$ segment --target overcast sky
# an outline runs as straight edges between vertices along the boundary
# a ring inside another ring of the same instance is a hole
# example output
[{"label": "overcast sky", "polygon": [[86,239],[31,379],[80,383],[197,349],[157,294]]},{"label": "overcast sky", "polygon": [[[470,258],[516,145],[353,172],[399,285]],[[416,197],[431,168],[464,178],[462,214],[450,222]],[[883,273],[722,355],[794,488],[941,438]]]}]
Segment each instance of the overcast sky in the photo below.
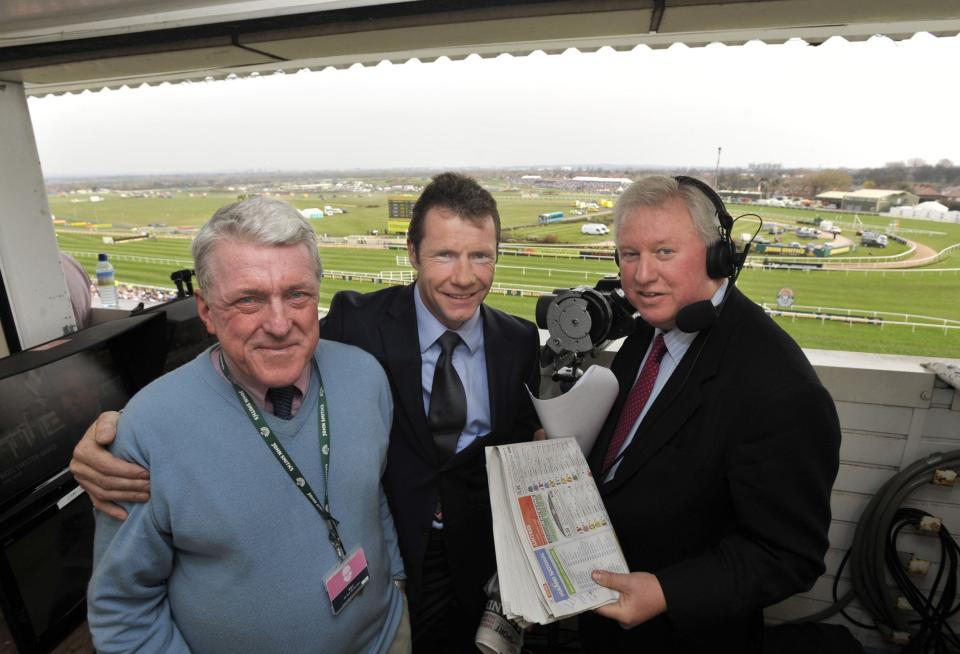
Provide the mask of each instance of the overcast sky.
[{"label": "overcast sky", "polygon": [[417,63],[299,73],[241,80],[147,87],[29,100],[43,169],[46,176],[261,170],[287,170],[590,164],[713,167],[720,146],[722,168],[766,161],[808,167],[865,167],[918,157],[934,163],[945,157],[960,165],[960,86],[957,82],[960,40],[920,34],[902,43],[880,37],[854,44],[835,38],[817,47],[804,44],[688,47],[679,44],[667,49],[545,55]]}]

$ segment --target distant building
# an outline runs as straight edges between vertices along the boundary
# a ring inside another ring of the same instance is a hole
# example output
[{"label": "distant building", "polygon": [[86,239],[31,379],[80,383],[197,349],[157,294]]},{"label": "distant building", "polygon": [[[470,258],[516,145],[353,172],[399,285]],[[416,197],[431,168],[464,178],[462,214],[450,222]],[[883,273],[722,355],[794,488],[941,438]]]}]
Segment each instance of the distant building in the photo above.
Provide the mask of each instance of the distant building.
[{"label": "distant building", "polygon": [[940,202],[934,201],[927,201],[925,202],[920,202],[916,207],[917,210],[934,212],[937,213],[942,213],[948,211],[948,207]]},{"label": "distant building", "polygon": [[308,208],[300,210],[301,215],[305,218],[310,219],[319,219],[324,218],[325,214],[324,210],[317,208]]},{"label": "distant building", "polygon": [[817,195],[815,199],[826,205],[832,205],[837,208],[841,207],[844,197],[849,193],[841,191],[829,191]]},{"label": "distant building", "polygon": [[839,208],[845,211],[880,213],[887,212],[894,207],[907,206],[915,206],[919,201],[918,195],[905,191],[884,189],[862,189],[854,192],[846,193],[833,191],[817,195],[816,199],[824,203],[837,205],[839,200]]},{"label": "distant building", "polygon": [[918,196],[920,202],[939,201],[943,199],[943,195],[936,188],[929,184],[922,183],[920,184],[914,184],[910,189],[912,193]]},{"label": "distant building", "polygon": [[904,206],[891,209],[890,214],[894,216],[913,218],[919,218],[941,222],[960,223],[960,211],[950,211],[947,206],[942,203],[934,201],[922,202],[915,206]]},{"label": "distant building", "polygon": [[945,187],[941,192],[943,197],[942,202],[948,206],[951,210],[960,210],[960,186]]},{"label": "distant building", "polygon": [[632,184],[633,180],[628,178],[598,177],[596,176],[572,176],[572,181],[576,182],[593,184],[625,186]]},{"label": "distant building", "polygon": [[730,190],[724,189],[717,192],[724,201],[724,202],[743,203],[747,203],[762,199],[763,195],[760,191],[754,190]]}]

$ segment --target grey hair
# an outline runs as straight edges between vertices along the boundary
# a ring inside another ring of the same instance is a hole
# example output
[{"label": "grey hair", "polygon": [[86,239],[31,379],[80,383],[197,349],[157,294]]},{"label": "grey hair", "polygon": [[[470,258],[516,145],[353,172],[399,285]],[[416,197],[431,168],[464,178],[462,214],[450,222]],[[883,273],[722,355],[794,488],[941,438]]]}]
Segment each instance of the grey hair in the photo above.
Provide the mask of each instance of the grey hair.
[{"label": "grey hair", "polygon": [[322,264],[318,253],[316,234],[309,223],[296,208],[285,202],[267,197],[255,197],[222,207],[202,226],[192,244],[192,252],[197,280],[201,289],[207,290],[214,283],[211,256],[215,243],[228,239],[269,246],[283,246],[304,244],[312,255],[318,283],[322,275]]},{"label": "grey hair", "polygon": [[720,240],[720,224],[715,206],[701,190],[690,184],[680,184],[675,178],[661,175],[652,175],[637,180],[622,193],[614,208],[614,231],[615,241],[619,243],[619,231],[625,217],[634,210],[640,207],[661,207],[672,198],[679,197],[684,203],[692,217],[694,227],[707,247]]}]

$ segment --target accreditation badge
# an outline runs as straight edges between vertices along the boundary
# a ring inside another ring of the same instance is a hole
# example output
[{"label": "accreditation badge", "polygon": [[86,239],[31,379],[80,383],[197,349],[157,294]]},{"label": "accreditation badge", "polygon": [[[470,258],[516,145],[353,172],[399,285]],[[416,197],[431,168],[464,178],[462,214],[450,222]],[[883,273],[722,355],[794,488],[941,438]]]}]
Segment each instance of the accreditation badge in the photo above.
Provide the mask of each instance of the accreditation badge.
[{"label": "accreditation badge", "polygon": [[366,557],[362,547],[351,552],[344,561],[337,565],[325,578],[325,585],[330,601],[333,614],[337,615],[351,600],[359,594],[370,579]]}]

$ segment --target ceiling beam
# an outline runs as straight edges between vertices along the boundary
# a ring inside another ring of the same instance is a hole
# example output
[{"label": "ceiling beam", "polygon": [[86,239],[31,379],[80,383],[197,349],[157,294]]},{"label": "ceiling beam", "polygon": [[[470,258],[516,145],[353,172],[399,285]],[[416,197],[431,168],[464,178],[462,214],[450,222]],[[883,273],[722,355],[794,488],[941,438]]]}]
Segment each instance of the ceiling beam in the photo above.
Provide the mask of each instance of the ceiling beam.
[{"label": "ceiling beam", "polygon": [[205,24],[141,31],[128,30],[96,37],[0,47],[0,79],[22,82],[28,95],[38,95],[169,81],[173,82],[319,68],[406,61],[413,58],[428,61],[438,57],[495,56],[504,53],[521,55],[540,50],[553,54],[570,48],[593,50],[605,46],[627,50],[642,44],[657,48],[681,42],[694,47],[714,42],[736,44],[756,39],[775,43],[798,37],[817,43],[836,35],[854,40],[882,34],[901,39],[923,30],[940,35],[960,33],[960,4],[936,0],[871,0],[592,0],[488,0],[468,3],[457,0],[421,0],[232,20],[224,16]]}]

